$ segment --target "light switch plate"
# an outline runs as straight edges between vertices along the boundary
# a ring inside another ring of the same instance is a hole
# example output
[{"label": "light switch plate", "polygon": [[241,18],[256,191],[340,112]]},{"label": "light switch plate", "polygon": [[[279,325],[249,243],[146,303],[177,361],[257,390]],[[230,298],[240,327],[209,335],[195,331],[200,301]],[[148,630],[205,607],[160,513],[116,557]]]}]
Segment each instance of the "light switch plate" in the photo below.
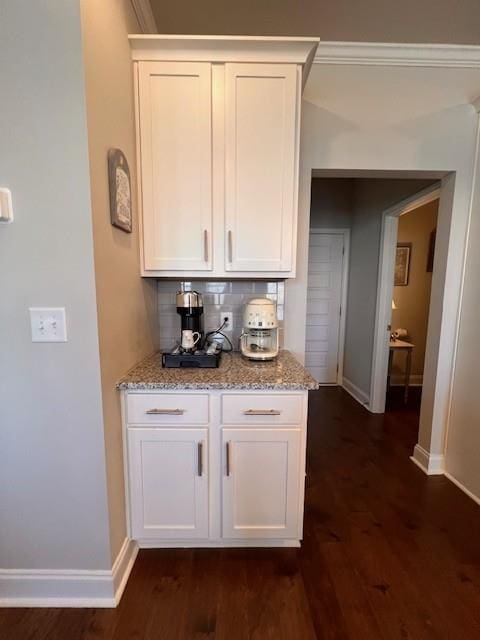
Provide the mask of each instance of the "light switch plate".
[{"label": "light switch plate", "polygon": [[5,188],[0,188],[0,223],[9,223],[13,221],[13,213],[11,193],[9,189]]},{"label": "light switch plate", "polygon": [[31,325],[31,330],[32,342],[67,342],[66,319],[65,308],[29,308]]}]

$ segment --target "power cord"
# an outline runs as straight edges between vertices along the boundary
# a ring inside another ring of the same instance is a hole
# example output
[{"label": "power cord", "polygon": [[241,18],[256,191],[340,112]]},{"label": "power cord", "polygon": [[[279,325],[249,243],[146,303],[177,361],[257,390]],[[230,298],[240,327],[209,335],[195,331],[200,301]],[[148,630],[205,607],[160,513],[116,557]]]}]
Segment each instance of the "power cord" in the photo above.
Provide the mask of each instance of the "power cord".
[{"label": "power cord", "polygon": [[212,331],[208,332],[205,336],[205,340],[207,343],[209,335],[210,336],[215,336],[217,335],[222,336],[229,346],[229,349],[224,349],[222,343],[222,351],[229,352],[233,351],[233,345],[231,341],[228,337],[228,336],[223,333],[222,334],[222,330],[227,323],[229,318],[225,318],[224,321],[217,330]]}]

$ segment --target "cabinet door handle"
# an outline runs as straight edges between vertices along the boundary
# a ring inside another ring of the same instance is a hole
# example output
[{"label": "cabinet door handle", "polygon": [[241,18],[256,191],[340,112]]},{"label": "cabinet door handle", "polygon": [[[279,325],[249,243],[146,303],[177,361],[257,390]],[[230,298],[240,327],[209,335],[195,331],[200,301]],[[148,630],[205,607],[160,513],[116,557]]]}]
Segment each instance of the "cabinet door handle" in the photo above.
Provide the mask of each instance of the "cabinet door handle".
[{"label": "cabinet door handle", "polygon": [[232,262],[233,258],[233,247],[232,236],[232,232],[230,229],[228,232],[228,259],[230,263]]},{"label": "cabinet door handle", "polygon": [[230,442],[227,442],[226,445],[226,475],[227,477],[230,476],[230,470],[231,472],[230,465]]},{"label": "cabinet door handle", "polygon": [[182,415],[186,412],[185,411],[184,409],[171,409],[153,408],[145,411],[146,415]]},{"label": "cabinet door handle", "polygon": [[243,411],[243,414],[249,416],[274,416],[279,415],[281,414],[281,410],[271,409],[248,409]]},{"label": "cabinet door handle", "polygon": [[204,261],[207,262],[209,261],[209,254],[208,235],[208,231],[206,228],[204,231]]},{"label": "cabinet door handle", "polygon": [[198,476],[202,477],[203,473],[203,442],[198,442],[197,447],[197,466]]}]

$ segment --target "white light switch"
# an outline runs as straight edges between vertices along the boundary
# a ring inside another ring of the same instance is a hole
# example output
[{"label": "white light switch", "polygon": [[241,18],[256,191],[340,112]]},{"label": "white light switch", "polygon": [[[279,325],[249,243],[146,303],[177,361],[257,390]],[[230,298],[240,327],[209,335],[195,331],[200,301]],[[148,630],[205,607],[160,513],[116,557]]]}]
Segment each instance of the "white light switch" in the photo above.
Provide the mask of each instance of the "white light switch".
[{"label": "white light switch", "polygon": [[66,342],[67,340],[65,308],[29,308],[30,314],[32,342]]},{"label": "white light switch", "polygon": [[0,223],[8,223],[13,221],[13,213],[11,193],[9,189],[5,188],[0,188]]}]

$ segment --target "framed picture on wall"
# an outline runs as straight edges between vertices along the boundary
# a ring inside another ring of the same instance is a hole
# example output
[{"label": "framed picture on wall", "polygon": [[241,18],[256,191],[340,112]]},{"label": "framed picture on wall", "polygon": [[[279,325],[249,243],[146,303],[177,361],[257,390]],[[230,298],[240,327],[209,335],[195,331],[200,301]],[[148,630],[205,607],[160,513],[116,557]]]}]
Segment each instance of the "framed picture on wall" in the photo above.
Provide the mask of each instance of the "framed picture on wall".
[{"label": "framed picture on wall", "polygon": [[407,286],[409,282],[409,277],[412,245],[413,243],[398,243],[396,250],[395,270],[394,283],[395,286]]},{"label": "framed picture on wall", "polygon": [[132,205],[130,175],[128,164],[125,156],[121,150],[112,148],[108,152],[108,167],[110,211],[111,224],[129,233],[132,233]]}]

